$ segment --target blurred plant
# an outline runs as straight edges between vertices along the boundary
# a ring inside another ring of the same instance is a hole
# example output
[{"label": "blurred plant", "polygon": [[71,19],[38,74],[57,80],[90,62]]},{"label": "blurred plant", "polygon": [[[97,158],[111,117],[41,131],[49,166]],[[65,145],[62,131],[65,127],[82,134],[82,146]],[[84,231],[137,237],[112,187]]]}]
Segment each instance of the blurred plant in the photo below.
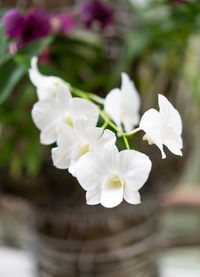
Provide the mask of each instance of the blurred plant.
[{"label": "blurred plant", "polygon": [[[180,82],[184,79],[195,95],[194,99],[195,103],[199,97],[198,89],[194,89],[194,82],[190,83],[194,78],[188,74],[189,80],[186,76],[185,63],[188,58],[188,50],[190,39],[193,35],[199,35],[200,25],[200,6],[198,2],[192,1],[187,1],[187,5],[181,3],[174,4],[170,1],[156,1],[152,0],[144,1],[142,6],[135,1],[129,0],[123,2],[114,0],[110,0],[110,7],[117,8],[120,2],[120,8],[115,15],[110,15],[114,12],[105,12],[105,18],[108,16],[109,21],[95,12],[83,20],[84,5],[94,7],[86,11],[98,10],[99,4],[95,6],[98,1],[88,1],[81,3],[81,7],[65,15],[72,16],[76,24],[71,33],[64,35],[60,27],[61,20],[57,18],[51,26],[52,31],[46,38],[32,42],[23,47],[10,58],[7,54],[9,44],[16,52],[16,45],[10,43],[14,38],[8,39],[1,25],[0,32],[1,36],[0,55],[1,64],[0,71],[1,92],[0,96],[1,110],[6,110],[6,105],[11,106],[6,116],[13,116],[17,95],[25,93],[22,84],[19,92],[16,86],[28,70],[31,55],[41,55],[40,59],[46,63],[39,65],[43,74],[50,75],[57,75],[84,90],[89,91],[101,92],[102,96],[114,86],[119,80],[120,72],[131,72],[131,76],[134,80],[137,88],[142,94],[144,108],[156,102],[157,96],[153,91],[167,92],[167,96],[179,107],[183,107],[181,93],[179,89]],[[104,26],[109,26],[104,22],[115,22],[110,27],[111,32],[91,32],[92,28],[97,26],[106,31]],[[179,163],[174,162],[175,167],[168,167],[172,177],[178,170]],[[119,29],[121,41],[116,43],[112,49],[108,48],[118,37]],[[90,28],[87,32],[82,33],[83,24],[89,24]],[[125,30],[117,23],[130,21]],[[35,98],[31,92],[32,98],[26,104],[30,107]],[[109,41],[101,39],[103,34],[108,37],[110,33]],[[13,130],[17,131],[20,120],[17,125],[13,124]],[[1,132],[5,135],[6,122]],[[102,1],[103,6],[107,7],[106,2]],[[8,147],[2,147],[6,153]],[[15,92],[8,98],[15,87]],[[162,180],[164,175],[160,169]],[[111,54],[116,58],[111,60]],[[42,46],[36,50],[40,43]],[[6,157],[12,157],[9,153]],[[50,60],[51,64],[46,65]],[[125,6],[129,2],[130,6]],[[29,124],[25,127],[29,129]],[[69,26],[74,25],[70,22]]]},{"label": "blurred plant", "polygon": [[103,1],[97,0],[87,0],[89,1],[85,1],[82,5],[82,18],[88,28],[90,28],[93,24],[97,22],[102,30],[107,26],[113,23],[114,22],[113,13],[112,9],[102,2]]},{"label": "blurred plant", "polygon": [[[30,63],[30,58],[35,55],[38,55],[41,62],[41,68],[44,73],[50,75],[53,73],[59,75],[64,79],[67,77],[70,82],[76,84],[81,84],[81,87],[87,90],[93,88],[97,89],[103,79],[105,86],[110,86],[110,79],[107,74],[108,68],[105,69],[104,63],[107,58],[104,52],[104,46],[101,34],[88,31],[75,30],[77,20],[81,21],[80,14],[75,16],[73,11],[62,14],[48,13],[37,8],[33,8],[23,15],[19,9],[13,9],[3,14],[0,26],[0,59],[1,63],[0,68],[0,116],[1,120],[0,167],[9,166],[11,173],[16,179],[25,173],[29,175],[37,175],[45,159],[44,149],[40,147],[37,136],[37,131],[33,129],[32,119],[28,112],[36,97],[32,87],[26,76]],[[79,22],[80,30],[82,25]]]}]

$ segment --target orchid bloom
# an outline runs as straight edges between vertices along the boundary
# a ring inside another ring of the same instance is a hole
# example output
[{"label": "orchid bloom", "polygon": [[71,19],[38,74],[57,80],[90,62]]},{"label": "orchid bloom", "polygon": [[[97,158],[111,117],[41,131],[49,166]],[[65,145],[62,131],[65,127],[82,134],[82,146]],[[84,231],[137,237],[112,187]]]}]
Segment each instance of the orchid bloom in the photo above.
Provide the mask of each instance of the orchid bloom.
[{"label": "orchid bloom", "polygon": [[141,119],[139,126],[146,134],[143,139],[147,140],[151,144],[156,144],[161,151],[162,158],[167,158],[163,149],[164,144],[170,151],[176,155],[182,156],[182,152],[183,144],[181,136],[182,130],[182,123],[181,118],[179,113],[167,99],[163,95],[159,94],[158,99],[160,109],[159,113],[156,109],[151,109],[144,113]]},{"label": "orchid bloom", "polygon": [[134,126],[138,124],[139,120],[140,99],[137,91],[134,84],[126,73],[122,73],[121,75],[122,79],[121,89],[117,88],[114,89],[109,92],[105,99],[104,107],[106,112],[110,117],[117,125],[120,130],[122,130],[122,124],[123,124],[125,131],[128,132],[132,130]]},{"label": "orchid bloom", "polygon": [[61,133],[57,141],[58,147],[52,149],[52,156],[53,162],[56,167],[61,169],[65,169],[69,168],[69,172],[76,177],[76,166],[77,162],[80,158],[82,156],[88,152],[95,151],[101,151],[104,145],[109,142],[110,143],[115,144],[116,138],[115,134],[111,131],[107,129],[107,130],[103,131],[103,129],[92,126],[89,124],[87,118],[84,116],[82,116],[76,120],[72,129],[69,125],[63,124]]},{"label": "orchid bloom", "polygon": [[64,123],[72,127],[73,127],[75,120],[83,114],[88,120],[88,124],[92,126],[96,126],[98,119],[99,114],[98,109],[95,104],[92,103],[87,100],[79,98],[72,98],[70,91],[67,87],[63,86],[58,89],[54,98],[45,99],[38,102],[34,104],[32,111],[32,117],[35,124],[41,132],[40,139],[42,144],[49,144],[54,143],[57,139],[61,131],[60,124]]},{"label": "orchid bloom", "polygon": [[77,178],[81,186],[87,191],[86,196],[87,204],[92,205],[100,203],[105,207],[110,208],[114,207],[120,204],[124,198],[129,203],[134,204],[138,204],[141,202],[138,190],[143,186],[147,179],[151,168],[151,161],[146,155],[134,150],[125,150],[118,152],[117,146],[107,143],[101,152],[90,152],[81,157],[77,163],[76,168],[76,172]]},{"label": "orchid bloom", "polygon": [[84,21],[87,28],[90,28],[93,24],[97,22],[102,30],[103,30],[109,25],[114,23],[114,15],[112,9],[106,4],[102,1],[98,0],[86,0],[88,1],[84,1],[82,5],[81,16],[82,20]]},{"label": "orchid bloom", "polygon": [[58,90],[58,88],[64,85],[69,87],[69,84],[62,79],[58,77],[54,76],[46,76],[41,74],[38,69],[37,62],[38,64],[38,59],[37,57],[33,57],[31,60],[31,67],[29,70],[29,75],[30,79],[33,84],[37,89],[37,93],[38,97],[39,100],[43,100],[43,99],[55,97],[56,93]]}]

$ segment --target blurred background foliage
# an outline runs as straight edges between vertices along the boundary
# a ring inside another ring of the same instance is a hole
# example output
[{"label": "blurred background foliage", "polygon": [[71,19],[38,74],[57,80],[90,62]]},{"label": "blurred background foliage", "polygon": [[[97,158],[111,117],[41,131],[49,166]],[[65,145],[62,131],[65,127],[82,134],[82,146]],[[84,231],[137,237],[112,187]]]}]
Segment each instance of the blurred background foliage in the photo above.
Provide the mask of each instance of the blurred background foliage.
[{"label": "blurred background foliage", "polygon": [[[97,93],[103,97],[111,89],[120,85],[120,73],[124,71],[129,73],[140,93],[143,101],[141,113],[153,106],[157,106],[157,93],[164,93],[181,113],[183,118],[184,134],[184,159],[173,157],[168,153],[169,158],[164,161],[160,162],[160,154],[154,146],[150,147],[136,139],[134,142],[141,145],[143,151],[150,155],[154,165],[152,179],[162,183],[172,181],[178,177],[180,183],[199,184],[200,151],[198,146],[200,131],[199,121],[200,117],[199,107],[200,103],[200,80],[199,76],[200,68],[200,5],[199,1],[163,0],[129,1],[112,0],[104,2],[112,9],[114,18],[113,23],[103,29],[95,23],[88,30],[80,19],[80,1],[72,1],[65,5],[65,11],[76,12],[77,25],[71,32],[64,34],[52,33],[42,38],[31,41],[13,53],[9,51],[12,41],[5,33],[4,27],[1,20],[0,31],[0,164],[1,176],[6,176],[4,182],[10,178],[22,181],[31,178],[33,184],[38,176],[45,175],[45,169],[49,163],[52,169],[48,147],[41,146],[39,142],[39,133],[33,124],[31,114],[32,105],[37,101],[35,89],[30,82],[28,76],[28,70],[32,56],[50,51],[49,62],[40,61],[40,69],[43,74],[50,75],[57,75],[78,88]],[[1,18],[8,8],[15,7],[13,3],[2,1],[0,13]],[[22,1],[22,7],[24,12],[32,3],[28,6],[26,1]],[[53,6],[48,7],[44,5],[48,12],[52,11]]]}]

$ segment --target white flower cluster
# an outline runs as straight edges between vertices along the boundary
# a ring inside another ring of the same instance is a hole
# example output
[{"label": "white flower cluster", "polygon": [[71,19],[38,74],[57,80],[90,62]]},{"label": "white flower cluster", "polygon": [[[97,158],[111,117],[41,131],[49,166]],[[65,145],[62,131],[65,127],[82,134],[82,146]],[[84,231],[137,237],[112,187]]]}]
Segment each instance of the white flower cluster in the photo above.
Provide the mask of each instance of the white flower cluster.
[{"label": "white flower cluster", "polygon": [[[37,89],[38,102],[34,104],[32,111],[32,117],[35,124],[41,132],[40,137],[41,143],[48,145],[56,142],[57,146],[52,149],[52,157],[54,165],[58,168],[63,169],[67,169],[73,176],[77,178],[80,184],[86,191],[86,196],[87,204],[94,205],[99,203],[108,208],[114,207],[121,203],[123,199],[132,204],[136,204],[140,203],[140,197],[139,190],[145,183],[149,175],[151,168],[151,161],[146,155],[134,150],[127,149],[119,152],[116,146],[116,135],[113,131],[104,128],[96,127],[100,115],[104,114],[105,126],[110,123],[111,127],[115,126],[118,131],[118,135],[122,135],[125,141],[127,136],[142,130],[146,133],[144,137],[150,144],[154,143],[158,146],[162,154],[162,158],[166,157],[163,149],[163,145],[167,146],[170,151],[177,155],[182,155],[182,140],[181,136],[182,128],[182,124],[180,116],[178,112],[163,95],[159,95],[159,103],[160,111],[153,109],[147,110],[139,121],[140,98],[134,84],[129,78],[127,74],[122,73],[122,82],[121,89],[116,88],[110,91],[104,101],[104,106],[105,112],[98,109],[97,105],[88,100],[77,97],[72,97],[70,85],[60,78],[53,76],[44,76],[38,71],[37,64],[37,58],[33,57],[31,63],[31,68],[29,71],[30,79]],[[133,127],[139,124],[139,127],[132,131]]]}]

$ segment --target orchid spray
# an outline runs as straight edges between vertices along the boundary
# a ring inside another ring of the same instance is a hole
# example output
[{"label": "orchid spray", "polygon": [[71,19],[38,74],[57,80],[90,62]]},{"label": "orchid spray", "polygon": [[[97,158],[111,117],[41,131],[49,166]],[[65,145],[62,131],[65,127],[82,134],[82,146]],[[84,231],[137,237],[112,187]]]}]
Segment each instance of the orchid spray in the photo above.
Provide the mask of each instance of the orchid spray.
[{"label": "orchid spray", "polygon": [[[121,88],[116,88],[110,91],[104,100],[95,94],[79,90],[60,78],[55,76],[45,76],[40,73],[37,66],[37,57],[32,57],[31,66],[29,73],[30,79],[37,90],[38,102],[34,104],[32,111],[32,117],[35,124],[41,132],[40,137],[41,143],[45,145],[55,143],[58,145],[52,149],[52,157],[53,163],[57,168],[66,169],[77,179],[82,187],[86,192],[86,200],[87,204],[92,205],[101,204],[105,207],[110,208],[117,206],[124,200],[131,204],[138,204],[141,202],[139,190],[147,180],[151,169],[152,163],[148,156],[130,148],[129,143],[127,138],[141,131],[145,132],[143,139],[148,141],[149,144],[154,144],[161,150],[162,158],[166,158],[163,146],[166,146],[170,151],[176,155],[182,155],[181,150],[183,146],[181,135],[182,131],[182,121],[179,113],[167,99],[162,95],[158,94],[158,99],[160,110],[151,109],[145,112],[141,119],[139,113],[141,103],[139,95],[134,84],[126,73],[122,73],[122,81]],[[121,151],[117,150],[116,143],[118,137],[122,137],[125,149]],[[102,127],[96,127],[99,117],[104,121]]]}]

